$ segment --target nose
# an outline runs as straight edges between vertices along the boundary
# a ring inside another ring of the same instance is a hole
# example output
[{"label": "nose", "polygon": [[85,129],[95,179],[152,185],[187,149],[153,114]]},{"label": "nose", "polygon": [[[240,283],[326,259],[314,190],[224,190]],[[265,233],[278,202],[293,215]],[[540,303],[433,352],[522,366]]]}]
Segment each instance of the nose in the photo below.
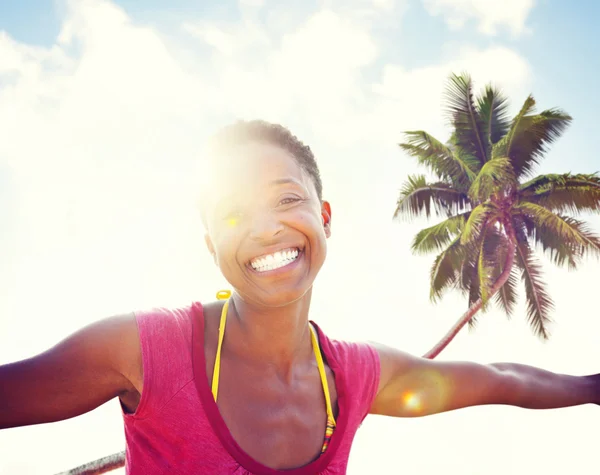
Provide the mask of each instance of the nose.
[{"label": "nose", "polygon": [[253,217],[250,235],[253,240],[260,241],[269,241],[278,235],[283,231],[284,227],[280,220],[277,218],[276,213],[271,210],[263,210],[265,211],[255,213]]}]

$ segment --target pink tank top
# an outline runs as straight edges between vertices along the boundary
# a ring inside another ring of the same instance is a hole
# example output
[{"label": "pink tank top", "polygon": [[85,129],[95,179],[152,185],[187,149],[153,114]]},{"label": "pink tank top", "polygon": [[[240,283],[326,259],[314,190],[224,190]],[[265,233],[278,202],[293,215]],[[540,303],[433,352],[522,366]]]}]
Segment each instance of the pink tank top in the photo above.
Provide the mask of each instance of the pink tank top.
[{"label": "pink tank top", "polygon": [[376,350],[367,344],[343,342],[329,339],[316,324],[321,350],[334,374],[338,397],[337,426],[326,452],[305,466],[289,470],[275,470],[256,461],[237,444],[228,430],[213,398],[206,373],[204,350],[204,321],[201,303],[194,303],[187,307],[176,309],[155,309],[145,312],[136,312],[144,372],[144,389],[138,408],[134,414],[123,413],[126,441],[126,474],[133,475],[185,474],[288,475],[345,474],[352,441],[357,430],[367,413],[375,397],[379,382],[380,363]]}]

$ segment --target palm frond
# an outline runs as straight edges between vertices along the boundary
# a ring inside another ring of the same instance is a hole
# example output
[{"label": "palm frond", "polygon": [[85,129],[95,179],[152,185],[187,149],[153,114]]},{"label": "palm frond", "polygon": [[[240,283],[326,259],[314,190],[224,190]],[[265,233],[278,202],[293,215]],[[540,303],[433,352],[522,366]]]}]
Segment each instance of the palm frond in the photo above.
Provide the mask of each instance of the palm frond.
[{"label": "palm frond", "polygon": [[449,244],[449,246],[436,257],[430,273],[430,297],[433,302],[438,300],[446,289],[456,283],[462,262],[466,256],[466,248],[460,244],[459,235]]},{"label": "palm frond", "polygon": [[478,268],[477,264],[479,260],[479,256],[480,246],[472,246],[475,248],[465,260],[462,268],[461,269],[461,286],[468,297],[467,302],[467,308],[472,305],[481,297],[479,283]]},{"label": "palm frond", "polygon": [[[508,262],[508,253],[510,248],[508,238],[506,234],[500,231],[499,222],[494,228],[494,234],[488,239],[486,252],[491,256],[490,260],[490,264],[492,268],[491,277],[491,281],[495,283],[499,280]],[[504,311],[510,319],[517,299],[516,288],[518,277],[514,266],[513,266],[506,282],[500,287],[495,295],[495,301]]]},{"label": "palm frond", "polygon": [[500,227],[496,222],[490,221],[485,227],[481,236],[478,263],[478,273],[480,293],[483,305],[483,310],[487,308],[488,301],[491,295],[491,291],[501,272],[499,272],[504,266],[506,262],[506,258],[507,240]]},{"label": "palm frond", "polygon": [[475,180],[473,182],[469,191],[469,196],[473,202],[483,202],[491,197],[494,193],[499,193],[516,185],[516,180],[512,165],[508,158],[494,158],[486,163],[481,169]]},{"label": "palm frond", "polygon": [[529,96],[519,114],[515,118],[507,135],[492,148],[492,157],[509,157],[513,166],[517,178],[530,175],[552,143],[560,137],[572,121],[571,116],[558,109],[546,110],[537,115],[530,114],[533,110],[535,103],[533,97]]},{"label": "palm frond", "polygon": [[526,238],[521,232],[519,228],[515,226],[515,231],[517,236],[516,259],[517,266],[522,270],[521,276],[525,286],[525,293],[527,305],[527,314],[528,320],[535,334],[543,339],[549,339],[549,333],[548,327],[551,322],[549,315],[554,306],[552,301],[543,283],[541,275],[541,266],[531,251]]},{"label": "palm frond", "polygon": [[[489,308],[489,300],[493,286],[497,281],[500,275],[497,271],[505,262],[505,258],[499,250],[503,249],[506,239],[500,228],[495,224],[489,223],[477,240],[470,243],[469,247],[470,251],[461,269],[460,286],[468,297],[468,307],[472,307],[480,298],[482,304],[481,313],[485,313]],[[477,314],[468,321],[469,329],[474,329],[478,322]]]},{"label": "palm frond", "polygon": [[600,212],[600,176],[596,174],[551,174],[539,176],[523,184],[519,188],[520,199],[538,204],[556,213],[565,213],[578,214],[582,212]]},{"label": "palm frond", "polygon": [[403,216],[410,218],[424,214],[429,219],[433,207],[438,215],[449,216],[456,214],[470,208],[467,195],[456,190],[449,184],[442,182],[429,183],[424,175],[410,175],[401,189],[394,215],[394,219]]},{"label": "palm frond", "polygon": [[482,203],[474,208],[471,212],[465,224],[461,237],[461,244],[466,244],[474,240],[479,238],[482,231],[495,216],[497,212],[497,208],[491,203]]},{"label": "palm frond", "polygon": [[488,155],[489,144],[487,138],[484,121],[480,115],[474,103],[472,80],[468,74],[464,73],[460,75],[454,74],[450,76],[445,94],[446,109],[452,126],[454,130],[454,143],[459,147],[467,152],[478,160],[482,165],[490,158]]},{"label": "palm frond", "polygon": [[[546,227],[537,225],[531,218],[514,210],[513,220],[521,229],[536,245],[552,261],[558,266],[562,266],[566,265],[570,270],[576,270],[584,255],[584,248],[569,241],[562,240],[561,236]],[[583,229],[579,229],[580,232],[589,232],[589,230]]]},{"label": "palm frond", "polygon": [[[473,249],[471,259],[467,258],[468,264],[465,270],[469,274],[464,277],[469,281],[467,296],[468,294],[467,307],[468,309],[477,302],[481,297],[481,293],[478,264],[480,256],[481,246],[472,246]],[[476,326],[478,321],[477,314],[476,314],[469,320],[468,324],[469,330],[473,330]],[[482,314],[487,309],[482,308]],[[472,243],[476,245],[480,243]]]},{"label": "palm frond", "polygon": [[517,292],[518,274],[516,268],[513,268],[508,279],[502,287],[498,291],[495,298],[496,303],[501,307],[509,319],[512,315],[517,301]]},{"label": "palm frond", "polygon": [[524,192],[543,193],[556,187],[565,186],[572,184],[573,186],[578,184],[583,185],[587,184],[594,185],[600,185],[600,177],[597,172],[596,173],[586,174],[573,174],[569,173],[557,174],[548,174],[540,175],[522,184],[519,189]]},{"label": "palm frond", "polygon": [[523,121],[526,116],[534,111],[535,105],[535,99],[530,94],[525,101],[519,113],[514,117],[507,133],[501,140],[494,144],[492,151],[492,158],[503,157],[509,157],[512,150],[513,142],[523,127]]},{"label": "palm frond", "polygon": [[455,283],[457,289],[461,290],[463,294],[468,298],[468,307],[479,298],[478,290],[473,288],[478,286],[479,281],[477,273],[477,265],[479,254],[480,245],[479,241],[473,241],[465,246],[465,257],[460,266],[458,279]]},{"label": "palm frond", "polygon": [[491,275],[493,268],[490,267],[486,257],[485,248],[484,250],[486,238],[485,233],[489,228],[485,228],[484,233],[480,241],[481,243],[477,266],[477,270],[479,279],[479,289],[482,301],[482,310],[486,310],[489,296],[489,291],[491,287]]},{"label": "palm frond", "polygon": [[[487,301],[490,290],[498,279],[506,259],[506,237],[497,223],[489,222],[478,237],[465,245],[466,253],[460,268],[458,277],[454,285],[462,291],[468,300],[467,304],[469,308],[480,298]],[[469,327],[473,328],[478,320],[474,317],[469,323]],[[481,310],[485,311],[489,306],[484,306]]]},{"label": "palm frond", "polygon": [[414,238],[412,246],[412,251],[417,254],[424,254],[434,251],[438,251],[449,245],[452,240],[461,232],[471,212],[467,212],[449,218],[433,226],[421,230]]},{"label": "palm frond", "polygon": [[411,156],[416,157],[419,163],[426,166],[443,181],[453,184],[457,189],[466,191],[475,177],[478,166],[478,161],[472,157],[464,153],[459,149],[453,150],[424,131],[408,131],[404,133],[405,137],[405,142],[398,145]]},{"label": "palm frond", "polygon": [[600,255],[600,238],[590,231],[585,223],[570,217],[557,215],[544,207],[534,203],[528,202],[520,202],[514,206],[513,210],[517,213],[521,213],[530,218],[537,228],[538,226],[541,232],[548,235],[553,234],[563,242],[573,246],[577,246],[581,248],[581,252],[588,252],[596,255]]},{"label": "palm frond", "polygon": [[510,124],[510,120],[508,114],[508,102],[507,98],[503,96],[501,92],[490,85],[486,85],[483,93],[477,98],[477,108],[484,125],[484,132],[490,147],[486,156],[491,157],[491,146],[499,141],[508,131]]}]

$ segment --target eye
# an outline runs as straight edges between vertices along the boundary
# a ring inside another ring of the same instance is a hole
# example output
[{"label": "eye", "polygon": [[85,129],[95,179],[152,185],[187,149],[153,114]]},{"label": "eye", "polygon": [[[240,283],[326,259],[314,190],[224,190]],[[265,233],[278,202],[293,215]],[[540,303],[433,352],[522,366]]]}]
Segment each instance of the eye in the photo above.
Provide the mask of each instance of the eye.
[{"label": "eye", "polygon": [[302,201],[302,199],[298,197],[294,196],[290,196],[288,197],[282,198],[279,203],[279,205],[284,205],[291,204],[297,202]]}]

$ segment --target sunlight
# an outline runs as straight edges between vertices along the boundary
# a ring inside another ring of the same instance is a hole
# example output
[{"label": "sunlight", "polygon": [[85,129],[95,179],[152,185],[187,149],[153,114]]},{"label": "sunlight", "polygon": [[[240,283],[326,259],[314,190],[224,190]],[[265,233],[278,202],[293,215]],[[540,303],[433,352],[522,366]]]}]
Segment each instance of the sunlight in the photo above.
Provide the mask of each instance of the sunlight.
[{"label": "sunlight", "polygon": [[419,412],[422,407],[422,402],[420,397],[416,394],[412,392],[408,392],[403,395],[402,399],[406,408],[414,412]]},{"label": "sunlight", "polygon": [[407,374],[404,383],[404,388],[411,388],[404,391],[400,397],[402,409],[408,411],[414,415],[434,414],[443,411],[448,399],[449,389],[450,389],[447,382],[438,371],[420,371]]},{"label": "sunlight", "polygon": [[227,223],[228,227],[232,228],[236,227],[239,223],[239,218],[237,217],[230,217],[227,219]]}]

